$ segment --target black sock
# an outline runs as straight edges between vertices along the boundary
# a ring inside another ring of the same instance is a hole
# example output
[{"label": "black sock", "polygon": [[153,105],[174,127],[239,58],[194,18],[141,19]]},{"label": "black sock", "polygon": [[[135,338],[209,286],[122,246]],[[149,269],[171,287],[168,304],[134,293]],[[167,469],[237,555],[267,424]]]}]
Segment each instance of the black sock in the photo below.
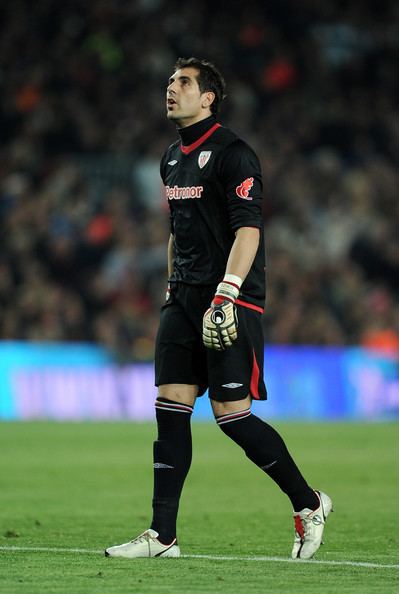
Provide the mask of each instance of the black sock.
[{"label": "black sock", "polygon": [[224,433],[243,448],[248,458],[268,474],[289,497],[296,512],[304,508],[315,509],[319,506],[319,499],[306,482],[288,451],[284,441],[275,429],[251,413],[250,408],[246,410],[217,417],[216,421]]},{"label": "black sock", "polygon": [[155,404],[158,429],[158,439],[154,443],[154,481],[153,504],[153,517],[151,528],[159,532],[159,540],[165,544],[170,544],[176,536],[176,523],[180,497],[184,482],[191,464],[192,451],[191,428],[190,424],[193,407],[158,397]]}]

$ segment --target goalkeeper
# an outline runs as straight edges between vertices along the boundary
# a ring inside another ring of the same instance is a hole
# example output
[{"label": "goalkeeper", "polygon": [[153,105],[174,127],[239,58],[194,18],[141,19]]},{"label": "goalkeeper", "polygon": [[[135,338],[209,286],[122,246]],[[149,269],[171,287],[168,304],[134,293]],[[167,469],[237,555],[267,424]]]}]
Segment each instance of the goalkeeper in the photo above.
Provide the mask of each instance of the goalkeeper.
[{"label": "goalkeeper", "polygon": [[[292,558],[310,559],[320,546],[326,517],[332,509],[331,499],[325,494],[310,487],[295,464],[279,434],[251,412],[251,401],[267,399],[263,376],[264,342],[261,323],[265,297],[265,265],[262,208],[262,182],[259,161],[253,150],[231,131],[217,122],[216,115],[224,96],[225,84],[220,74],[210,62],[191,58],[178,60],[166,90],[166,110],[168,119],[177,125],[179,139],[168,148],[161,161],[161,173],[170,210],[171,231],[168,248],[169,283],[166,302],[162,309],[156,345],[155,368],[158,396],[155,403],[158,433],[154,446],[154,473],[153,516],[151,527],[132,541],[106,549],[106,556],[128,557],[180,556],[176,527],[180,495],[191,463],[192,449],[190,421],[196,399],[204,394],[207,389],[217,425],[230,438],[240,446],[248,458],[270,477],[289,498],[294,510],[295,531]],[[272,552],[271,543],[265,543],[265,551]]]}]

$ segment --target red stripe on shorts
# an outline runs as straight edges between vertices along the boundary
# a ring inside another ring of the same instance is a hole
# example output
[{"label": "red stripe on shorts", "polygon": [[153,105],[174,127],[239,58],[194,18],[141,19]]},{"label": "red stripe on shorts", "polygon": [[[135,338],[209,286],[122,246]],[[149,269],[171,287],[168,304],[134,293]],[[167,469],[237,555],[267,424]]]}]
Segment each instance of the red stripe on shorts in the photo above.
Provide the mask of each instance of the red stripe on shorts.
[{"label": "red stripe on shorts", "polygon": [[251,396],[255,399],[260,399],[259,394],[259,378],[260,374],[254,350],[253,351],[253,362],[251,378],[250,386],[250,390]]}]

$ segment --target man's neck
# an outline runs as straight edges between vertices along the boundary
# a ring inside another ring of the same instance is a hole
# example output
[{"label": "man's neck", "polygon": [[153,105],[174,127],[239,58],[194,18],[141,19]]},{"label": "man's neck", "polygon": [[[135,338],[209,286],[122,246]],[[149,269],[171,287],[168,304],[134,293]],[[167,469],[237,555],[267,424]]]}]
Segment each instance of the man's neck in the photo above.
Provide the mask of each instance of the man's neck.
[{"label": "man's neck", "polygon": [[180,136],[183,146],[187,146],[193,143],[197,140],[204,134],[216,123],[216,119],[214,115],[212,115],[186,127],[182,127],[178,128],[178,132]]}]

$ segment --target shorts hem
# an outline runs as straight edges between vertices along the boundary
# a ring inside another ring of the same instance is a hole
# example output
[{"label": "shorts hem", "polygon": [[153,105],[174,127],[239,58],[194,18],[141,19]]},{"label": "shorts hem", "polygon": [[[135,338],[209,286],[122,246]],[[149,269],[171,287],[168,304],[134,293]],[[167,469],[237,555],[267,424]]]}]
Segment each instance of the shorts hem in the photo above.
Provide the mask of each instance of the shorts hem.
[{"label": "shorts hem", "polygon": [[197,397],[201,397],[207,391],[208,387],[209,386],[205,386],[197,381],[182,381],[180,378],[179,380],[173,379],[168,378],[167,380],[158,380],[155,382],[155,386],[158,387],[165,385],[171,384],[192,385],[197,385],[198,387],[198,392]]}]

